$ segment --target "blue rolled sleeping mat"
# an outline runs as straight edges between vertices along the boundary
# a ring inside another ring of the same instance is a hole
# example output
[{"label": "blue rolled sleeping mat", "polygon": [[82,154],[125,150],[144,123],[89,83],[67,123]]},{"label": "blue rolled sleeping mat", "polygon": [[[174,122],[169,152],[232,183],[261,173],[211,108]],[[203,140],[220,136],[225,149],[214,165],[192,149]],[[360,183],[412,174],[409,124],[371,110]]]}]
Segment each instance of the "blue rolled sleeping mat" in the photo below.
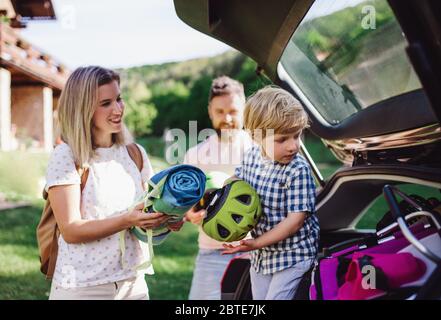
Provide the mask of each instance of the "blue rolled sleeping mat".
[{"label": "blue rolled sleeping mat", "polygon": [[[176,165],[162,171],[154,175],[148,182],[148,189],[144,196],[145,206],[144,210],[146,213],[155,212],[160,212],[171,216],[168,222],[177,222],[182,221],[185,213],[192,207],[201,200],[204,194],[206,182],[206,176],[203,171],[194,166],[188,165]],[[170,232],[164,224],[152,230],[152,240],[153,244],[158,244],[162,243]],[[130,230],[138,239],[144,242],[148,242],[148,231],[139,227],[135,227]]]}]

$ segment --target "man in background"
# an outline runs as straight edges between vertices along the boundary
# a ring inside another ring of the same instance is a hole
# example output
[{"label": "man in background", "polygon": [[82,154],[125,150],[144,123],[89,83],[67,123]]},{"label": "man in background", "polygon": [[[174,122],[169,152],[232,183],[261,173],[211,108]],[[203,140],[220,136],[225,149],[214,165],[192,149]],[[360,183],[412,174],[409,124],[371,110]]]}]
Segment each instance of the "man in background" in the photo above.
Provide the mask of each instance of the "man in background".
[{"label": "man in background", "polygon": [[[216,134],[209,136],[206,140],[191,148],[187,152],[184,159],[184,163],[193,165],[198,167],[206,173],[217,171],[225,173],[228,177],[234,175],[234,170],[236,166],[240,165],[243,155],[252,145],[252,141],[248,134],[243,130],[243,113],[245,102],[244,88],[241,83],[226,76],[222,76],[213,80],[210,90],[208,105],[208,113]],[[207,236],[201,227],[204,216],[203,210],[197,211],[191,209],[186,216],[187,220],[199,226],[199,235],[198,239],[199,251],[196,259],[189,299],[194,300],[221,300],[220,283],[224,272],[229,262],[236,255],[221,255],[223,248],[222,243]]]}]

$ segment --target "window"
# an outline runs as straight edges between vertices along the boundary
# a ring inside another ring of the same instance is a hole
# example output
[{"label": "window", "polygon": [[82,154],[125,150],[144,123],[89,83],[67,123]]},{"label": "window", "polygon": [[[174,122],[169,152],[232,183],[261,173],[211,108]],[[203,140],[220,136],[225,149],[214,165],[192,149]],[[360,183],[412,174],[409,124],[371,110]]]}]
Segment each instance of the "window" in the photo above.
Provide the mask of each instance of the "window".
[{"label": "window", "polygon": [[421,88],[421,85],[405,53],[406,40],[394,15],[386,0],[363,1],[319,0],[314,3],[291,38],[281,58],[281,64],[296,84],[327,122],[334,125],[354,114],[382,100]]},{"label": "window", "polygon": [[[389,211],[389,207],[383,195],[380,195],[372,204],[357,224],[356,227],[358,229],[375,229],[377,224],[382,218],[385,214],[385,213]],[[425,199],[425,201],[429,201],[432,205],[436,200],[441,201],[441,194],[440,190],[430,187],[412,184],[401,184],[396,186],[403,192],[410,196],[415,196],[421,199]],[[398,197],[398,200],[401,201],[402,199]]]}]

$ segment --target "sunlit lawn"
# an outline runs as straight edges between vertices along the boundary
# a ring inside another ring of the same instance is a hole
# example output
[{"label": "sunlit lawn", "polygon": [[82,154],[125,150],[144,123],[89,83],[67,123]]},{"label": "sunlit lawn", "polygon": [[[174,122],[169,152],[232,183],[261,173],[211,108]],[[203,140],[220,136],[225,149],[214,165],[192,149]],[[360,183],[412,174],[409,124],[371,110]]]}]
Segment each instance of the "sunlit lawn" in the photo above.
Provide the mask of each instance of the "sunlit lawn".
[{"label": "sunlit lawn", "polygon": [[[35,231],[41,211],[41,205],[34,205],[30,207],[1,211],[0,216],[0,299],[47,299],[49,291],[50,284],[39,271],[39,262]],[[155,256],[153,262],[156,274],[152,276],[147,276],[147,282],[149,286],[151,299],[187,299],[190,286],[194,261],[197,251],[197,232],[196,227],[186,224],[180,232],[172,234],[163,244],[155,247]]]},{"label": "sunlit lawn", "polygon": [[37,205],[30,207],[0,211],[0,299],[46,299],[48,295],[49,285],[45,280],[39,269],[39,260],[37,246],[35,236],[35,230],[41,211],[41,205]]},{"label": "sunlit lawn", "polygon": [[[39,220],[43,206],[43,200],[32,201],[31,206],[22,208],[0,211],[0,299],[48,299],[50,284],[39,271],[39,261],[37,245],[35,235],[35,230]],[[154,248],[155,252],[153,263],[156,274],[146,277],[149,286],[151,299],[187,299],[190,287],[195,257],[197,253],[197,229],[192,225],[186,224],[179,232],[171,234],[164,243]],[[168,166],[159,158],[150,157],[155,173]],[[2,186],[6,188],[7,184]]]}]

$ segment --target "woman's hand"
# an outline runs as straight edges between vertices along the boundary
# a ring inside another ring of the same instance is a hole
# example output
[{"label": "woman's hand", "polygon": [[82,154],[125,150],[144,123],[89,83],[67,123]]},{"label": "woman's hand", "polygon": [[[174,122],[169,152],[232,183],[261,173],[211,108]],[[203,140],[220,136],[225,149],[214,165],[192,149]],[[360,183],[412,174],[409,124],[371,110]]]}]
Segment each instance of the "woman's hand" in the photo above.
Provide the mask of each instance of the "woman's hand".
[{"label": "woman's hand", "polygon": [[230,244],[223,244],[224,249],[225,248],[226,249],[222,251],[222,254],[233,254],[239,252],[246,252],[254,250],[259,249],[259,248],[255,239],[250,239],[246,240],[241,240],[239,244],[240,245],[234,246]]},{"label": "woman's hand", "polygon": [[184,217],[184,221],[188,221],[194,224],[198,225],[202,224],[202,222],[206,214],[206,210],[203,209],[196,211],[195,207],[192,207],[191,209],[186,212]]},{"label": "woman's hand", "polygon": [[167,228],[172,231],[176,231],[175,232],[180,230],[185,222],[184,218],[183,220],[176,222],[171,222],[167,223]]},{"label": "woman's hand", "polygon": [[150,213],[146,213],[143,211],[144,207],[144,203],[140,203],[131,211],[125,214],[126,221],[129,228],[135,226],[140,227],[144,229],[150,229],[155,228],[159,226],[165,222],[171,217],[162,213],[156,212]]}]

